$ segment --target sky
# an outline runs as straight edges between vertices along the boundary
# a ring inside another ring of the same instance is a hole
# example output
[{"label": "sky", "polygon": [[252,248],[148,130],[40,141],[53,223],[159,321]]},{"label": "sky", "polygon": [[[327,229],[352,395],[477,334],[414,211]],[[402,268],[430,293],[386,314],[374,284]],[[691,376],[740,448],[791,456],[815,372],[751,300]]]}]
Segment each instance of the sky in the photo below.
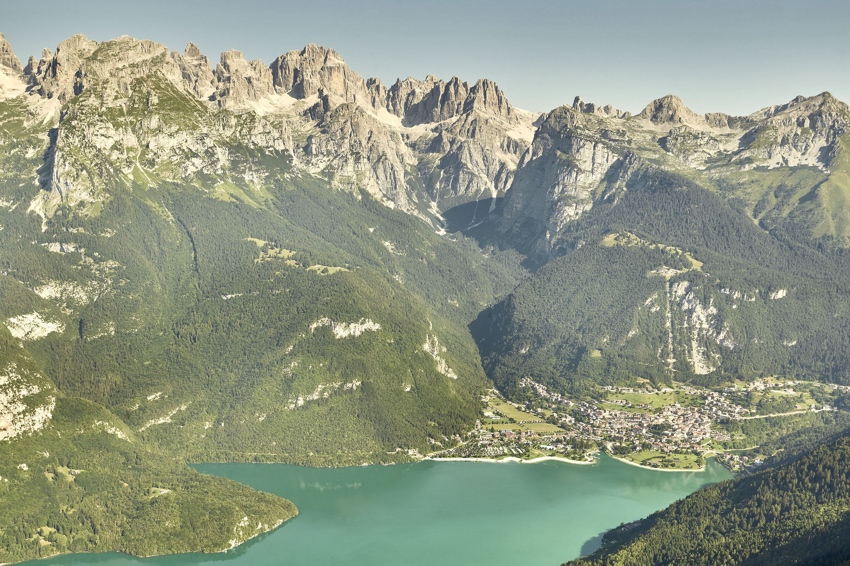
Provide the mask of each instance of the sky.
[{"label": "sky", "polygon": [[238,49],[249,59],[260,59],[268,64],[281,54],[314,42],[337,50],[352,69],[365,77],[378,77],[389,87],[398,77],[435,75],[446,80],[455,75],[471,83],[480,78],[495,80],[515,107],[545,112],[581,96],[585,100],[637,113],[653,99],[676,93],[693,111],[745,115],[770,105],[783,103],[800,94],[810,96],[826,91],[850,103],[850,3],[846,0],[560,0],[297,0],[132,0],[2,0],[0,28],[22,62],[78,32],[100,42],[124,35],[157,41],[181,52],[191,40],[216,64],[222,51]]}]

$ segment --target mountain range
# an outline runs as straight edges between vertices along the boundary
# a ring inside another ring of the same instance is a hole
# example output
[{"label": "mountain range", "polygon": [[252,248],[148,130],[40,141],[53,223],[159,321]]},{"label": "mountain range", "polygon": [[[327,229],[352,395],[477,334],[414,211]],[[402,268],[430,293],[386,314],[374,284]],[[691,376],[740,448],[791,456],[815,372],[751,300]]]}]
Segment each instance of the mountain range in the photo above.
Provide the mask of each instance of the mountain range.
[{"label": "mountain range", "polygon": [[[638,115],[580,100],[541,115],[515,108],[494,82],[401,78],[389,87],[353,72],[335,51],[315,45],[283,54],[268,66],[229,50],[215,66],[191,43],[181,54],[154,42],[124,37],[101,43],[76,35],[23,65],[0,34],[0,371],[0,560],[12,561],[70,551],[119,550],[141,555],[228,548],[296,514],[292,503],[191,471],[186,461],[272,461],[324,466],[406,461],[455,442],[481,415],[480,395],[493,384],[513,396],[524,376],[577,395],[599,384],[674,380],[706,384],[778,374],[850,385],[849,163],[844,155],[850,107],[826,93],[737,117],[716,113],[698,116],[672,95],[652,102]],[[170,519],[182,527],[161,532]]]}]

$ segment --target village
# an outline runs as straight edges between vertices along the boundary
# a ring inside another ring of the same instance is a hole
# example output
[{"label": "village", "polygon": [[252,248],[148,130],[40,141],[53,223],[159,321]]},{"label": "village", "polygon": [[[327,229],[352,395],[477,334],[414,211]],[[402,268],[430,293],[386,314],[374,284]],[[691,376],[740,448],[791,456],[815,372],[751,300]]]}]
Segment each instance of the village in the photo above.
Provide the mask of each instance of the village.
[{"label": "village", "polygon": [[579,463],[592,463],[600,451],[633,464],[656,469],[697,470],[704,466],[706,458],[713,457],[733,471],[754,470],[762,464],[765,456],[751,451],[758,446],[737,447],[748,443],[737,422],[768,418],[799,419],[809,414],[837,410],[830,403],[839,395],[850,396],[850,387],[770,378],[709,389],[678,383],[657,389],[648,382],[630,387],[602,386],[593,396],[574,399],[550,390],[544,385],[526,378],[520,384],[531,400],[523,404],[508,401],[495,389],[481,397],[486,406],[484,416],[457,446],[431,455],[440,458],[522,459],[557,458]]}]

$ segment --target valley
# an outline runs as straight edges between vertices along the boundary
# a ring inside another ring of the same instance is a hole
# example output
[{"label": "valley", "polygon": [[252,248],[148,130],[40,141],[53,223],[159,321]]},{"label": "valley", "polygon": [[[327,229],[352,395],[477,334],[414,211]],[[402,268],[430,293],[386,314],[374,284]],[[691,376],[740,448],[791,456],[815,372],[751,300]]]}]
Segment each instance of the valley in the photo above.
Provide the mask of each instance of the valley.
[{"label": "valley", "polygon": [[[353,71],[335,50],[313,44],[281,54],[269,66],[231,49],[215,64],[191,42],[181,53],[156,42],[124,36],[101,43],[77,34],[23,65],[0,34],[0,495],[0,563],[71,553],[119,552],[138,556],[225,551],[277,528],[297,530],[301,515],[286,491],[265,490],[195,471],[216,463],[279,464],[351,470],[374,464],[418,465],[422,469],[460,464],[418,460],[506,459],[537,463],[525,474],[566,473],[561,458],[588,474],[615,465],[626,485],[630,475],[681,484],[677,497],[729,476],[716,462],[740,474],[737,479],[699,492],[637,524],[612,531],[600,552],[639,556],[643,539],[680,545],[642,563],[658,562],[695,543],[666,535],[683,505],[696,525],[711,523],[712,502],[723,503],[766,538],[734,541],[730,564],[772,546],[830,537],[846,523],[846,439],[850,401],[850,163],[846,158],[850,108],[826,91],[740,116],[694,113],[677,96],[660,97],[635,114],[581,100],[539,114],[515,108],[494,81],[406,77],[389,86]],[[633,522],[676,499],[650,499],[622,519]]]}]

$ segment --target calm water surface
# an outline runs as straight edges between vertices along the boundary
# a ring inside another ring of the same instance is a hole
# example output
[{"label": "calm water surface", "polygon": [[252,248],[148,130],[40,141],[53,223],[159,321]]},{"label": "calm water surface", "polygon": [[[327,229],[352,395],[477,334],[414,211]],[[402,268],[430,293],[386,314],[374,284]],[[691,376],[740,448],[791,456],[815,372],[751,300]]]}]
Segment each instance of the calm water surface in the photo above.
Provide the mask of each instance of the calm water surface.
[{"label": "calm water surface", "polygon": [[138,559],[119,554],[70,555],[37,562],[38,566],[84,564],[106,566],[184,566],[216,563],[220,566],[307,565],[416,565],[555,565],[597,549],[601,533],[619,524],[641,518],[706,485],[733,477],[729,472],[711,460],[705,472],[661,472],[637,468],[603,456],[597,465],[585,466],[550,461],[536,464],[441,462],[335,469],[320,469],[271,464],[208,464],[196,466],[200,471],[233,479],[252,487],[286,497],[297,505],[301,515],[276,530],[228,552],[210,555],[190,554]]}]

